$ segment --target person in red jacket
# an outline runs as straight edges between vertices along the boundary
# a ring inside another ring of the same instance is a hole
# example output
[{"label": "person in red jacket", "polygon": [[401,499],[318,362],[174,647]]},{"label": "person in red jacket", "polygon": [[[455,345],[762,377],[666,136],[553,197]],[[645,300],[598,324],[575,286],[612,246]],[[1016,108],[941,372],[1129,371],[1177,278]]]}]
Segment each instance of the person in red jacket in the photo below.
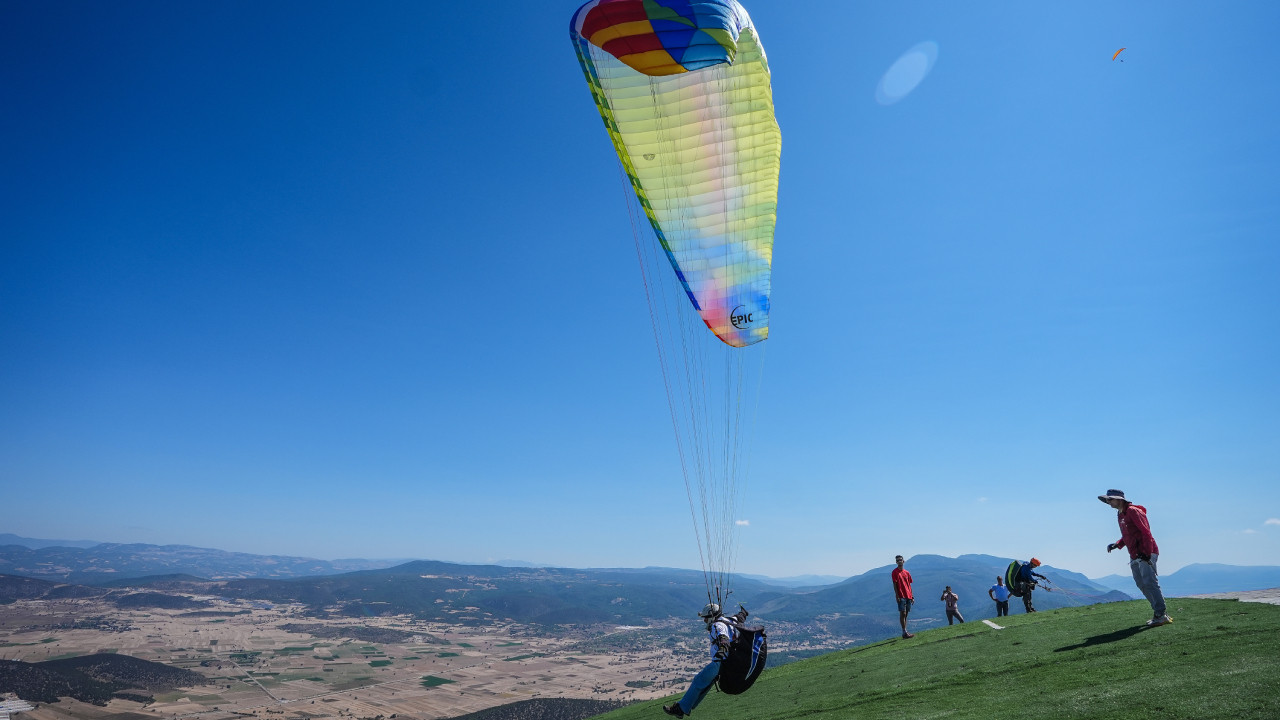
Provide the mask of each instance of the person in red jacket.
[{"label": "person in red jacket", "polygon": [[1097,497],[1118,511],[1117,518],[1121,533],[1121,539],[1107,546],[1108,553],[1116,549],[1127,548],[1130,556],[1130,568],[1136,585],[1150,603],[1154,616],[1146,625],[1153,628],[1174,621],[1166,612],[1166,605],[1158,579],[1157,564],[1159,549],[1151,532],[1145,507],[1129,502],[1121,490],[1109,489],[1106,494]]},{"label": "person in red jacket", "polygon": [[897,566],[891,573],[891,577],[899,612],[903,638],[911,638],[915,635],[907,631],[907,618],[913,604],[912,583],[912,578],[909,572],[905,570],[903,557],[899,554],[895,559]]}]

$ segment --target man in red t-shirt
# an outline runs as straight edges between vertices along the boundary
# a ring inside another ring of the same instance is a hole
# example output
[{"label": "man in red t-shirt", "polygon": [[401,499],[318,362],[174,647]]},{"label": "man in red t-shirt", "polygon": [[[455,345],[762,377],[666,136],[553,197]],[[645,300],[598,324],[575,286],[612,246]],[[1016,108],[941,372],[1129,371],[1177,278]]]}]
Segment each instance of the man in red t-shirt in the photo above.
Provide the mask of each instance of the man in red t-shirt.
[{"label": "man in red t-shirt", "polygon": [[904,558],[899,554],[895,559],[898,566],[891,572],[891,577],[899,612],[903,638],[915,637],[907,629],[907,618],[913,604],[913,596],[911,587],[912,579],[910,574],[904,567]]}]

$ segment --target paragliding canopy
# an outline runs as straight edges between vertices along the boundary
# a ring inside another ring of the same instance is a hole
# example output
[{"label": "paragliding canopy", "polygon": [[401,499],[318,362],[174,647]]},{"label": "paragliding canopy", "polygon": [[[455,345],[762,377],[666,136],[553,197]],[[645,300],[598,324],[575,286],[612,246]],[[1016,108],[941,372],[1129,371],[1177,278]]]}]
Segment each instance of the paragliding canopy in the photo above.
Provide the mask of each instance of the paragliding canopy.
[{"label": "paragliding canopy", "polygon": [[[769,67],[750,17],[737,0],[590,0],[573,14],[569,30],[579,63],[629,186],[633,231],[657,350],[710,601],[723,606],[729,593],[738,524],[737,503],[747,472],[763,355],[770,328],[772,255],[780,168],[780,131],[774,115]],[[646,218],[653,233],[636,229],[639,216]]]},{"label": "paragliding canopy", "polygon": [[773,110],[769,69],[748,14],[735,0],[591,0],[574,13],[570,35],[599,110],[640,205],[688,297],[707,327],[725,343],[738,348],[764,340],[769,334],[770,279],[780,159],[780,134]]},{"label": "paragliding canopy", "polygon": [[1113,54],[1112,62],[1113,61],[1119,56],[1119,54],[1122,52],[1127,48],[1123,47],[1122,47]]},{"label": "paragliding canopy", "polygon": [[650,0],[596,0],[583,6],[575,16],[576,31],[584,38],[630,67],[648,76],[663,76],[688,72],[723,63],[732,63],[736,54],[736,44],[741,24],[734,16],[734,4],[710,2],[668,2],[664,5]]}]

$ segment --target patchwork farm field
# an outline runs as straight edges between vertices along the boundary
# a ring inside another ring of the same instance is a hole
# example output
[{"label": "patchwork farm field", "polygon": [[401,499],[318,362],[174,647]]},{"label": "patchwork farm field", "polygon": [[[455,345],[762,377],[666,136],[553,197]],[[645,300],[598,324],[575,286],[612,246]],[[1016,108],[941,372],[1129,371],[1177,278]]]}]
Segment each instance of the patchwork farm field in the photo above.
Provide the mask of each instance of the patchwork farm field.
[{"label": "patchwork farm field", "polygon": [[155,694],[152,703],[115,698],[105,708],[66,698],[22,714],[23,720],[165,717],[234,718],[448,718],[532,698],[564,698],[629,701],[658,698],[675,692],[700,665],[701,649],[686,645],[679,627],[597,628],[552,638],[536,628],[513,623],[457,626],[402,617],[326,618],[305,617],[300,607],[198,596],[208,604],[198,611],[175,609],[124,609],[96,599],[20,600],[0,607],[0,659],[34,662],[99,653],[119,653],[194,671],[206,677],[209,684]]}]

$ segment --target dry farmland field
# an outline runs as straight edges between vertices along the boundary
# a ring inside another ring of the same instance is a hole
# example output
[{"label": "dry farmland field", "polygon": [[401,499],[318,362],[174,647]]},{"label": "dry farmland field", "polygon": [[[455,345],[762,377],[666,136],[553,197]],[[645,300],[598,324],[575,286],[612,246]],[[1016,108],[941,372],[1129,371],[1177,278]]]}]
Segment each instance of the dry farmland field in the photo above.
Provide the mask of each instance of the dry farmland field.
[{"label": "dry farmland field", "polygon": [[285,720],[308,718],[447,718],[532,698],[639,700],[673,694],[702,665],[700,640],[671,626],[583,628],[553,638],[532,627],[500,622],[483,625],[451,625],[399,617],[319,619],[303,615],[301,607],[197,596],[210,604],[197,611],[154,609],[126,610],[98,599],[20,600],[0,607],[0,659],[33,662],[98,653],[119,653],[199,672],[210,684],[155,694],[153,703],[113,698],[105,708],[66,698],[20,714],[15,720],[62,720],[66,718],[267,718]]}]

